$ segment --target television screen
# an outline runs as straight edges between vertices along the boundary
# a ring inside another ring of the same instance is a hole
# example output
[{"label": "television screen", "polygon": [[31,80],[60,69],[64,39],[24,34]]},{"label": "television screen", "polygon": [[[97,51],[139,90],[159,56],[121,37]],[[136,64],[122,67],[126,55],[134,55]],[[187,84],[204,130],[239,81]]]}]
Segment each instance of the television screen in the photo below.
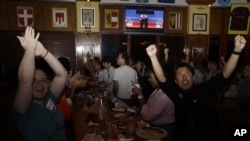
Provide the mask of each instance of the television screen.
[{"label": "television screen", "polygon": [[124,17],[125,21],[124,31],[127,32],[125,31],[134,32],[132,31],[139,32],[163,32],[164,30],[164,13],[165,11],[163,7],[135,7],[129,6],[131,7],[125,7]]}]

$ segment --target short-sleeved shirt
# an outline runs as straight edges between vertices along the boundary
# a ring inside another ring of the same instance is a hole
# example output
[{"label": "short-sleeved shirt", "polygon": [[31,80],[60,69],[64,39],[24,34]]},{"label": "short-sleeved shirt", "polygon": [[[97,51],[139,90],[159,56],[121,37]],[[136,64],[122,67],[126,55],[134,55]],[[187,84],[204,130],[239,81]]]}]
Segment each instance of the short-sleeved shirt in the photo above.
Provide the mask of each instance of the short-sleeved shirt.
[{"label": "short-sleeved shirt", "polygon": [[199,84],[187,91],[183,91],[176,85],[172,82],[168,81],[164,83],[159,83],[162,90],[171,98],[175,105],[175,109],[176,125],[177,140],[192,139],[199,141],[200,140],[209,140],[211,135],[210,133],[212,118],[213,113],[212,102],[217,90],[218,90],[225,84],[227,79],[224,77],[222,73],[220,73],[214,77],[206,82]]},{"label": "short-sleeved shirt", "polygon": [[14,110],[14,120],[25,141],[66,141],[66,139],[64,129],[64,121],[63,116],[59,108],[57,108],[56,104],[57,98],[53,95],[51,91],[49,91],[44,101],[47,108],[43,107],[36,103],[32,101],[28,110],[25,114],[22,114]]},{"label": "short-sleeved shirt", "polygon": [[171,99],[160,89],[156,89],[150,96],[146,104],[143,105],[141,109],[141,114],[145,120],[149,121],[153,124],[167,124],[174,123],[175,121],[174,105]]},{"label": "short-sleeved shirt", "polygon": [[134,84],[137,78],[137,74],[135,70],[129,66],[125,65],[124,66],[120,66],[120,67],[115,69],[114,76],[114,80],[117,81],[118,81],[118,91],[117,95],[119,98],[126,99],[130,99],[132,94],[132,85],[131,80]]},{"label": "short-sleeved shirt", "polygon": [[103,69],[103,80],[104,82],[108,82],[110,84],[106,87],[106,91],[108,91],[112,92],[113,88],[113,81],[115,68],[111,66],[109,69],[109,72],[107,69]]}]

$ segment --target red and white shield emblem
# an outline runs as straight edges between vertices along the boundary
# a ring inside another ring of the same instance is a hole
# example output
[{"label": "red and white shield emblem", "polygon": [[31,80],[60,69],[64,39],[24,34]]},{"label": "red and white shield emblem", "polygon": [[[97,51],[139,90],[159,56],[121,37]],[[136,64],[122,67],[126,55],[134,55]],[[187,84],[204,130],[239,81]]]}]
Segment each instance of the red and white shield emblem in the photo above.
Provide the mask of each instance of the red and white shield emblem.
[{"label": "red and white shield emblem", "polygon": [[110,9],[105,9],[105,26],[103,27],[108,28],[118,28],[119,26],[119,12],[118,10]]},{"label": "red and white shield emblem", "polygon": [[53,25],[53,27],[67,27],[67,8],[52,8]]},{"label": "red and white shield emblem", "polygon": [[116,11],[112,11],[112,16],[111,20],[112,24],[112,27],[116,27],[118,23],[118,12]]},{"label": "red and white shield emblem", "polygon": [[17,18],[18,23],[18,27],[20,27],[33,26],[34,22],[33,15],[33,7],[19,7],[18,5],[17,10],[17,16],[18,20]]}]

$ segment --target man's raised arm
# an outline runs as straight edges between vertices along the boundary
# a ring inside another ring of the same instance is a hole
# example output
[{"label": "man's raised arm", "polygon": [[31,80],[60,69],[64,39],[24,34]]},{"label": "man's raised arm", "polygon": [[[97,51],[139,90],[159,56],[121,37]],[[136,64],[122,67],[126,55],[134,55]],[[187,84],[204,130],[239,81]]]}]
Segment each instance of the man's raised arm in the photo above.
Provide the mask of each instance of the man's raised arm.
[{"label": "man's raised arm", "polygon": [[155,45],[149,45],[146,49],[148,55],[151,61],[153,69],[158,80],[158,81],[163,82],[165,82],[167,78],[166,78],[162,68],[160,64],[156,54],[157,54],[157,49]]},{"label": "man's raised arm", "polygon": [[246,41],[244,37],[240,35],[237,35],[234,40],[234,49],[229,59],[226,63],[223,69],[223,75],[225,78],[229,78],[233,72],[237,64],[238,60],[240,56],[240,54],[244,48],[246,43]]}]

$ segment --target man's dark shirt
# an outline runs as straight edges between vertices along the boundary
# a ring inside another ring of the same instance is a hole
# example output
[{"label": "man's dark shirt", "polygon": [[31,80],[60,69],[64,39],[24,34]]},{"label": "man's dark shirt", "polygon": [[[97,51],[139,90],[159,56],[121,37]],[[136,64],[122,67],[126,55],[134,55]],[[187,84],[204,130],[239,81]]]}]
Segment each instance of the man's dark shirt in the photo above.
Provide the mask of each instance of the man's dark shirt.
[{"label": "man's dark shirt", "polygon": [[159,83],[162,89],[173,101],[175,105],[176,123],[176,141],[182,141],[188,139],[198,141],[202,141],[209,140],[211,135],[211,129],[212,113],[213,109],[212,106],[212,101],[215,95],[217,90],[221,88],[227,80],[222,73],[220,73],[210,80],[201,84],[197,85],[193,87],[187,91],[183,91],[176,85],[172,81],[167,81],[164,83]]}]

